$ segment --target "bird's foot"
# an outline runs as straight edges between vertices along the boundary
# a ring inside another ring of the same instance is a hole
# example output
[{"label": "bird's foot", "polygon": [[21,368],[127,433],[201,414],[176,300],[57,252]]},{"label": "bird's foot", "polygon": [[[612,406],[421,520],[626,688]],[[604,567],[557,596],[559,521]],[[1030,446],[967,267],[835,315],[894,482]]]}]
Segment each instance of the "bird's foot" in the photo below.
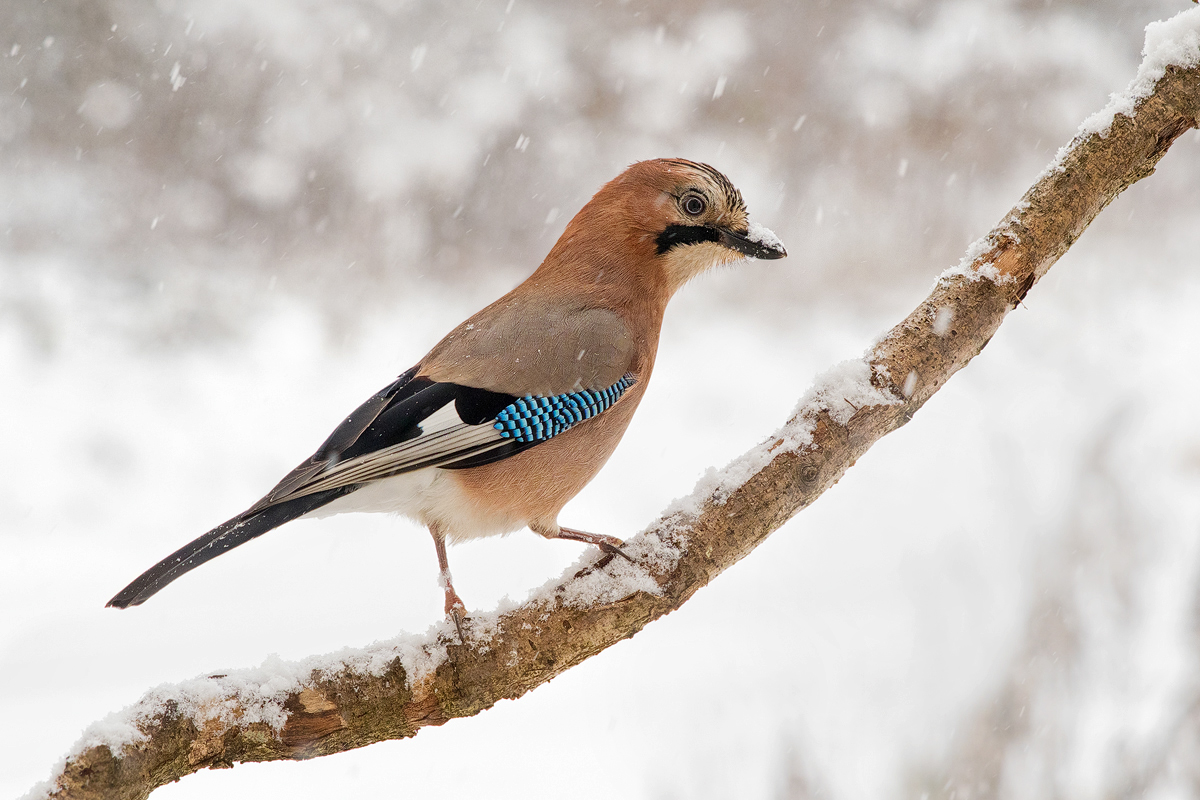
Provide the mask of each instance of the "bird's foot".
[{"label": "bird's foot", "polygon": [[450,618],[454,625],[458,634],[461,644],[466,644],[462,626],[466,619],[467,615],[465,605],[456,593],[451,585],[447,585],[445,591],[446,596],[445,601],[445,613]]},{"label": "bird's foot", "polygon": [[606,554],[605,565],[614,555],[618,555],[633,563],[634,559],[621,549],[624,544],[623,540],[615,537],[600,534],[596,534],[560,527],[557,534],[557,538],[583,542],[596,545]]}]

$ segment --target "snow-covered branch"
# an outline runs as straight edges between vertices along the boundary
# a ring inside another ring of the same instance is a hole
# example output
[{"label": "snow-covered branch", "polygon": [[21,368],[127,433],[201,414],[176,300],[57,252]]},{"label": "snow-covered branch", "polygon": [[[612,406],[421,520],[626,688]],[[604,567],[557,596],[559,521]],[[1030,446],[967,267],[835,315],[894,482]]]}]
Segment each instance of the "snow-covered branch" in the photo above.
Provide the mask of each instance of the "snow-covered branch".
[{"label": "snow-covered branch", "polygon": [[858,360],[838,365],[821,377],[780,430],[722,470],[711,472],[692,493],[626,546],[633,560],[585,561],[519,605],[470,618],[464,645],[445,624],[428,632],[296,662],[271,661],[260,667],[153,689],[132,706],[91,727],[48,782],[32,790],[30,797],[83,798],[145,798],[154,788],[206,767],[230,766],[237,762],[310,758],[416,734],[422,727],[476,714],[505,698],[516,698],[675,609],[835,483],[879,438],[904,424],[954,374],[983,349],[1005,318],[1110,201],[1128,186],[1148,175],[1179,134],[1196,126],[1200,110],[1200,8],[1148,28],[1144,61],[1129,89],[1088,120],[1012,211],[937,281],[929,297]]}]

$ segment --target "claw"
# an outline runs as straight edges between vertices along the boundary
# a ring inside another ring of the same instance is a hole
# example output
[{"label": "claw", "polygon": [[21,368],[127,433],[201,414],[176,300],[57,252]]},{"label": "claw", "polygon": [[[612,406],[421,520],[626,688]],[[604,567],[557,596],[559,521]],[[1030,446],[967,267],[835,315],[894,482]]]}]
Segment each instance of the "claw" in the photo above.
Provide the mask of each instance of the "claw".
[{"label": "claw", "polygon": [[635,563],[633,558],[626,553],[619,547],[613,544],[607,542],[603,542],[598,545],[602,552],[606,553],[609,561],[613,555],[619,555],[631,563]]},{"label": "claw", "polygon": [[465,606],[463,602],[454,591],[451,585],[446,590],[445,614],[450,618],[454,625],[461,643],[466,644],[464,632],[462,627],[467,617]]},{"label": "claw", "polygon": [[604,553],[600,559],[595,563],[585,567],[573,575],[577,579],[584,576],[603,569],[615,558],[615,554],[611,553]]},{"label": "claw", "polygon": [[465,610],[460,605],[448,611],[448,615],[454,624],[461,644],[466,645],[465,636],[462,627],[462,623],[465,619]]},{"label": "claw", "polygon": [[615,557],[615,554],[611,553],[605,553],[599,561],[589,567],[587,567],[576,574],[576,578],[595,571],[604,569]]}]

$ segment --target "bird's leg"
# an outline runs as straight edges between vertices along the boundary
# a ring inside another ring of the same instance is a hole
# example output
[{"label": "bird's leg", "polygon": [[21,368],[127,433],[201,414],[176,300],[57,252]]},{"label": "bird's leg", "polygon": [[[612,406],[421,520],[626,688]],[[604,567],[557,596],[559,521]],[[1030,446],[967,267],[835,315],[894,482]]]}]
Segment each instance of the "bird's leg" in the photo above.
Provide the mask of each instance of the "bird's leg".
[{"label": "bird's leg", "polygon": [[445,612],[452,620],[458,633],[461,642],[465,645],[465,639],[462,628],[462,622],[466,616],[465,605],[454,589],[449,568],[444,535],[437,526],[431,525],[429,529],[433,537],[439,565],[439,584],[445,591]]},{"label": "bird's leg", "polygon": [[531,529],[547,538],[556,538],[577,541],[596,545],[610,558],[614,555],[619,555],[633,563],[633,559],[620,548],[624,543],[620,538],[599,534],[595,534],[557,526],[553,528],[538,526]]}]

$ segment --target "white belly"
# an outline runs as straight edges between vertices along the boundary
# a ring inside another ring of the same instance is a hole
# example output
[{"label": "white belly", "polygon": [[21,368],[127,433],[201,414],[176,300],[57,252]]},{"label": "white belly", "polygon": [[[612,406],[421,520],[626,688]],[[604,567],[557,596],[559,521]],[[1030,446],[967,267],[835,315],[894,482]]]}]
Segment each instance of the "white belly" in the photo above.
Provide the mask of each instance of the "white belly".
[{"label": "white belly", "polygon": [[373,482],[303,516],[310,518],[321,518],[349,512],[397,513],[427,526],[436,523],[450,541],[459,541],[509,533],[524,527],[525,521],[491,513],[471,502],[460,489],[449,471],[436,468],[426,468]]}]

